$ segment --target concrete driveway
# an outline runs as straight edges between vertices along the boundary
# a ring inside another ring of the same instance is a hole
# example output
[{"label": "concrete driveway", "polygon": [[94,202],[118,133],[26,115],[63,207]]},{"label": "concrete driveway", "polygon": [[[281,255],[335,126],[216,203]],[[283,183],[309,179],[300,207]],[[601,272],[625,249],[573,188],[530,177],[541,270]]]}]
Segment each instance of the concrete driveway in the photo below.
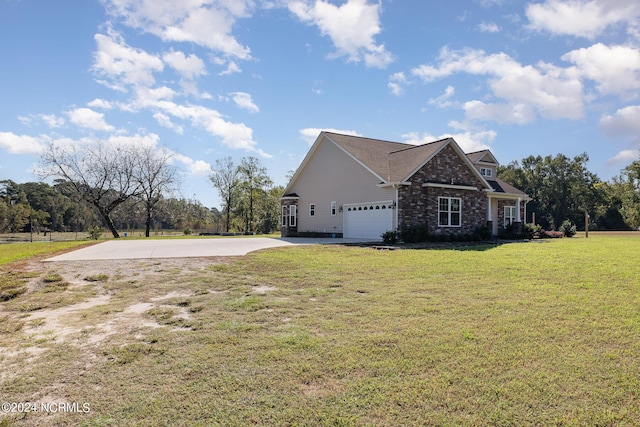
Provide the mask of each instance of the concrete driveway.
[{"label": "concrete driveway", "polygon": [[316,239],[294,238],[267,238],[254,237],[250,238],[226,238],[159,240],[128,240],[124,238],[109,241],[63,254],[58,256],[47,259],[44,261],[81,261],[119,259],[183,258],[190,257],[243,256],[250,252],[262,249],[287,246],[318,244],[339,244],[363,242],[366,240],[354,239]]}]

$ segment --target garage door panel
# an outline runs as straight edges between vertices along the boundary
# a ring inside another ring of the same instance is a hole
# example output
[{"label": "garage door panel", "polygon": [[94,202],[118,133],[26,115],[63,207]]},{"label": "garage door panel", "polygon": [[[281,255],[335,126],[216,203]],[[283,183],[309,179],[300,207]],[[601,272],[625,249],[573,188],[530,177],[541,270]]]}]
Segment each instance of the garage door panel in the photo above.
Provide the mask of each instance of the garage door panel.
[{"label": "garage door panel", "polygon": [[344,209],[344,231],[344,237],[349,238],[369,238],[380,241],[382,233],[392,229],[393,210],[389,207],[387,202],[377,202],[373,203],[346,205]]}]

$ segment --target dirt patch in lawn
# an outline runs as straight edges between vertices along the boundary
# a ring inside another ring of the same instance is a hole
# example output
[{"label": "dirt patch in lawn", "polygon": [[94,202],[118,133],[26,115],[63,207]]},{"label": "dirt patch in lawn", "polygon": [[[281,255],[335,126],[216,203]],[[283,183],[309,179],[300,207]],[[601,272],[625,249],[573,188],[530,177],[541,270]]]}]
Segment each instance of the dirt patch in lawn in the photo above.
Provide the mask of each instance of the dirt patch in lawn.
[{"label": "dirt patch in lawn", "polygon": [[[0,318],[4,326],[0,332],[0,362],[3,366],[0,380],[10,379],[25,361],[43,357],[53,346],[70,345],[85,352],[89,361],[100,345],[117,336],[142,336],[145,330],[169,326],[173,328],[185,328],[190,326],[190,298],[194,296],[193,286],[185,286],[184,291],[180,285],[198,277],[211,266],[230,262],[230,258],[174,258],[176,259],[80,261],[46,263],[39,260],[5,266],[4,270],[24,276],[26,292],[15,298],[0,304]],[[208,293],[208,283],[202,283],[202,293]]]}]

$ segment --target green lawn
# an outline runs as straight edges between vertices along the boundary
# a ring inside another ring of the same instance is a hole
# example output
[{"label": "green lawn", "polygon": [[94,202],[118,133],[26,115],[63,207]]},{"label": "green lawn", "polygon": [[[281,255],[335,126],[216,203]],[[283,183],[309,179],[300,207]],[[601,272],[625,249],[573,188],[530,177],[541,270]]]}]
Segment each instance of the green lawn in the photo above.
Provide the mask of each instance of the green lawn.
[{"label": "green lawn", "polygon": [[[0,356],[0,363],[17,371],[0,379],[1,401],[47,400],[90,403],[90,412],[66,414],[10,414],[0,425],[154,426],[158,425],[371,426],[640,426],[640,237],[593,235],[589,237],[463,248],[381,251],[368,248],[321,246],[272,249],[222,263],[201,260],[179,267],[134,261],[127,270],[105,270],[101,281],[87,281],[82,289],[59,286],[48,292],[64,301],[78,301],[67,293],[82,292],[85,298],[105,293],[111,296],[106,304],[77,312],[78,331],[61,338],[34,335],[23,307],[40,292],[27,292],[0,305],[7,326],[0,328],[0,348],[26,351],[28,363],[18,363],[8,355]],[[113,334],[91,344],[91,336],[141,302],[153,304],[140,317],[161,327],[145,327],[140,320],[126,325],[126,333]],[[149,269],[145,275],[130,272]],[[46,277],[59,278],[50,270]]]},{"label": "green lawn", "polygon": [[49,254],[53,254],[58,252],[76,248],[80,246],[91,244],[86,241],[68,241],[66,242],[42,242],[16,243],[0,244],[0,266],[13,262],[33,257],[38,255]]}]

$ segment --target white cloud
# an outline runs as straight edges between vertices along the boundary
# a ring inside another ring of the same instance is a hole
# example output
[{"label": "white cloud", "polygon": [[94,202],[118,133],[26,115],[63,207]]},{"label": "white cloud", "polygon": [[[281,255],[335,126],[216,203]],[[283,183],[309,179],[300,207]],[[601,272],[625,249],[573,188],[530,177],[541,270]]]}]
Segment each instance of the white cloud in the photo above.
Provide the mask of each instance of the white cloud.
[{"label": "white cloud", "polygon": [[268,158],[272,156],[257,147],[257,142],[253,140],[253,130],[249,127],[242,123],[235,123],[226,121],[218,111],[197,105],[180,105],[169,100],[148,98],[144,100],[144,105],[138,105],[154,111],[154,116],[162,125],[166,125],[179,131],[182,127],[171,122],[170,117],[191,122],[192,126],[202,129],[214,136],[220,137],[223,144],[233,149],[240,149],[257,153],[263,157]]},{"label": "white cloud", "polygon": [[17,135],[11,132],[0,132],[0,147],[11,154],[40,154],[44,149],[44,144],[39,139],[26,135]]},{"label": "white cloud", "polygon": [[57,117],[56,115],[52,114],[50,115],[46,114],[42,114],[38,116],[51,128],[59,128],[65,125],[65,119],[61,117]]},{"label": "white cloud", "polygon": [[404,93],[404,88],[403,86],[409,83],[404,73],[402,72],[396,72],[390,76],[388,86],[394,95],[399,96]]},{"label": "white cloud", "polygon": [[109,28],[107,35],[96,33],[95,38],[97,45],[97,49],[94,55],[93,71],[100,77],[109,79],[103,83],[115,90],[126,91],[126,86],[133,85],[151,86],[156,83],[153,73],[162,71],[164,67],[162,60],[158,57],[148,53],[141,49],[136,49],[127,45],[121,35]]},{"label": "white cloud", "polygon": [[306,128],[299,131],[302,138],[308,145],[312,145],[322,131],[355,136],[362,136],[355,131],[351,130],[342,130],[330,128]]},{"label": "white cloud", "polygon": [[153,107],[159,102],[165,100],[172,100],[176,96],[176,92],[172,89],[165,86],[156,88],[138,87],[135,91],[135,99],[131,105],[131,107],[135,109],[140,108]]},{"label": "white cloud", "polygon": [[581,75],[596,82],[598,91],[603,94],[615,94],[627,99],[632,99],[638,96],[637,92],[640,88],[640,49],[621,45],[607,46],[600,42],[589,47],[574,50],[562,56],[562,59],[575,64]]},{"label": "white cloud", "polygon": [[250,17],[254,6],[254,0],[186,0],[182,1],[168,0],[102,0],[107,10],[112,16],[122,19],[126,25],[156,35],[165,41],[184,42],[190,42],[222,53],[228,56],[244,59],[250,59],[250,49],[240,44],[232,34],[232,28],[238,19]]},{"label": "white cloud", "polygon": [[635,0],[547,0],[542,3],[532,3],[526,6],[526,14],[530,22],[529,26],[532,30],[548,32],[552,34],[567,35],[592,39],[605,31],[608,27],[623,23],[630,24],[632,28],[638,25],[633,22],[640,16],[640,4]]},{"label": "white cloud", "polygon": [[259,107],[254,103],[250,94],[245,92],[235,92],[229,94],[236,105],[241,108],[253,113],[259,112]]},{"label": "white cloud", "polygon": [[77,108],[67,112],[70,122],[79,127],[93,130],[104,131],[111,131],[115,130],[114,126],[108,125],[104,119],[104,115],[88,108]]},{"label": "white cloud", "polygon": [[191,80],[201,75],[207,74],[204,63],[200,58],[193,54],[189,55],[188,57],[181,51],[172,51],[164,53],[162,57],[163,61],[180,73],[183,78]]},{"label": "white cloud", "polygon": [[367,0],[348,0],[339,7],[323,0],[317,0],[313,2],[297,0],[289,3],[289,10],[305,23],[316,25],[319,29],[322,35],[330,37],[337,50],[335,56],[346,56],[350,62],[359,62],[363,60],[368,67],[383,68],[395,60],[393,55],[385,49],[384,44],[376,44],[375,38],[381,31],[379,14],[381,7],[380,3],[369,4]]},{"label": "white cloud", "polygon": [[617,137],[619,136],[631,138],[634,143],[640,144],[640,105],[636,105],[634,106],[628,106],[618,110],[612,115],[606,115],[602,117],[599,124],[601,128],[608,136]]},{"label": "white cloud", "polygon": [[241,73],[241,69],[237,64],[237,63],[233,61],[229,61],[227,68],[223,71],[218,74],[218,75],[223,76],[230,75],[238,73]]},{"label": "white cloud", "polygon": [[184,128],[181,126],[173,123],[168,115],[160,112],[153,113],[154,118],[160,126],[170,129],[181,135],[184,133]]},{"label": "white cloud", "polygon": [[607,160],[607,165],[609,166],[613,165],[628,164],[634,161],[640,160],[640,149],[631,149],[627,150],[624,150],[620,152],[613,157]]},{"label": "white cloud", "polygon": [[172,153],[172,157],[177,161],[185,165],[187,169],[189,174],[197,176],[210,176],[214,171],[210,164],[202,160],[194,160],[191,158],[181,154],[176,153]]},{"label": "white cloud", "polygon": [[536,117],[535,109],[531,105],[524,103],[496,104],[488,104],[478,100],[464,102],[463,108],[466,114],[467,119],[471,120],[490,121],[494,121],[500,123],[509,123],[524,124],[533,122]]},{"label": "white cloud", "polygon": [[94,108],[98,108],[106,110],[111,110],[114,106],[112,102],[107,100],[101,99],[96,98],[88,103],[87,106]]},{"label": "white cloud", "polygon": [[482,22],[482,23],[478,25],[478,30],[481,32],[492,33],[496,33],[500,31],[499,27],[496,23],[492,22]]},{"label": "white cloud", "polygon": [[577,71],[574,67],[564,68],[541,62],[534,66],[522,65],[505,53],[487,55],[483,50],[468,49],[453,51],[443,48],[440,53],[437,66],[423,65],[412,70],[412,74],[427,83],[458,73],[465,73],[490,76],[489,84],[494,96],[505,102],[487,103],[483,101],[473,100],[466,103],[465,108],[470,118],[503,122],[526,123],[533,121],[537,115],[548,118],[563,118],[578,119],[584,115],[583,98],[583,87]]},{"label": "white cloud", "polygon": [[435,98],[429,99],[428,103],[431,105],[435,105],[440,108],[446,108],[452,105],[452,103],[449,99],[455,94],[455,88],[449,84],[446,88],[443,94]]},{"label": "white cloud", "polygon": [[640,159],[640,105],[633,105],[617,110],[613,115],[606,115],[601,118],[599,125],[605,134],[610,137],[621,137],[627,139],[630,145],[628,149],[623,150],[607,161],[607,165],[624,164]]}]

